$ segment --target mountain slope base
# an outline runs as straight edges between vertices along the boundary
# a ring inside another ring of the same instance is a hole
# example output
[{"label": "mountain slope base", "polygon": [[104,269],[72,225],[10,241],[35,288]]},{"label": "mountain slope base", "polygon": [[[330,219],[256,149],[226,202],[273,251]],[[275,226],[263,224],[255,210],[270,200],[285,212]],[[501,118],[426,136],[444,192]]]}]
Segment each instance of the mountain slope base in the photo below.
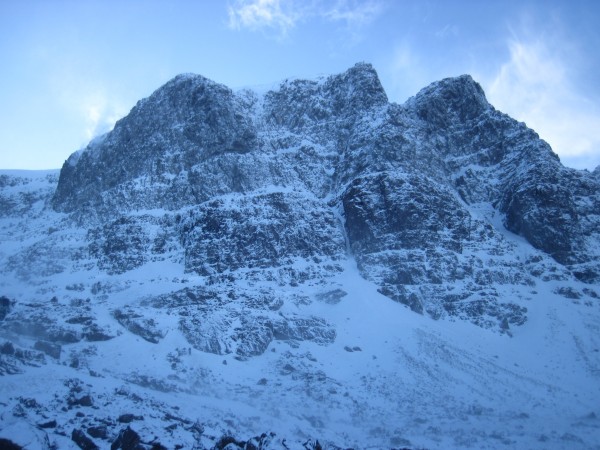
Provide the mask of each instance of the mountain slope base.
[{"label": "mountain slope base", "polygon": [[197,75],[179,76],[142,101],[107,134],[71,156],[60,172],[0,172],[0,404],[0,437],[24,448],[214,448],[218,449],[395,448],[596,448],[600,438],[600,297],[598,289],[600,236],[600,181],[596,173],[566,169],[534,132],[492,108],[478,84],[467,76],[435,82],[403,105],[390,104],[372,67],[360,63],[343,74],[315,80],[287,80],[270,92],[234,91]]}]

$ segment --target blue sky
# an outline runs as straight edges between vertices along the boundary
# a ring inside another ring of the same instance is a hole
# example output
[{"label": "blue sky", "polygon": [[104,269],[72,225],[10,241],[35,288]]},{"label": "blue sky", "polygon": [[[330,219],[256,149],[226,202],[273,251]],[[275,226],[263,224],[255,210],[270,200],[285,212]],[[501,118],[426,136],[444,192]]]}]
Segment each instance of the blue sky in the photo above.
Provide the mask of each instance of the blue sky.
[{"label": "blue sky", "polygon": [[432,81],[469,72],[483,87],[492,105],[526,123],[548,141],[566,166],[593,170],[600,161],[600,1],[593,1],[395,0],[229,0],[164,1],[142,0],[0,0],[0,168],[29,169],[59,168],[70,154],[86,144],[95,135],[107,131],[139,101],[178,73],[189,72],[201,74],[231,87],[271,84],[289,77],[309,78],[341,72],[362,60],[373,64],[391,101],[401,103]]}]

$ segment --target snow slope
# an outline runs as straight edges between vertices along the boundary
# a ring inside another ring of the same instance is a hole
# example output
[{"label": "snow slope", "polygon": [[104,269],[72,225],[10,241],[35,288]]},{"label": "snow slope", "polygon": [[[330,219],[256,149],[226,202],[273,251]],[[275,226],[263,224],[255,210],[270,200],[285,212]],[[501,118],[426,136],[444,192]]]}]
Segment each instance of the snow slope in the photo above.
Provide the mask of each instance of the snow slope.
[{"label": "snow slope", "polygon": [[[10,271],[6,267],[49,228],[60,227],[66,216],[42,207],[48,196],[33,203],[25,217],[2,217],[2,294],[15,302],[2,325],[3,342],[11,342],[15,352],[0,350],[3,370],[15,369],[0,379],[0,401],[3,405],[1,436],[24,445],[36,436],[29,448],[49,448],[47,442],[62,448],[74,448],[69,439],[74,429],[106,428],[106,439],[94,439],[98,446],[106,447],[127,424],[118,422],[123,414],[138,416],[129,425],[146,442],[159,442],[168,448],[212,447],[223,434],[243,440],[266,433],[276,433],[269,445],[278,449],[283,439],[290,448],[301,448],[308,439],[352,448],[595,448],[599,443],[600,356],[598,299],[584,294],[580,299],[570,299],[556,293],[558,288],[593,292],[577,280],[536,279],[535,286],[507,286],[499,294],[504,298],[521,298],[528,307],[528,321],[511,331],[511,336],[451,318],[434,321],[378,293],[377,286],[361,277],[351,256],[343,259],[341,272],[321,283],[282,286],[276,281],[238,282],[237,289],[276,290],[285,301],[277,314],[321,317],[335,329],[335,341],[329,344],[294,340],[273,340],[262,355],[238,359],[234,353],[219,355],[194,350],[181,332],[177,316],[159,308],[150,316],[165,336],[153,344],[119,325],[111,311],[128,307],[145,315],[144,300],[164,293],[207,283],[207,278],[185,272],[183,263],[148,263],[124,274],[112,275],[96,271],[91,260],[83,258],[73,263],[70,258],[86,238],[72,230],[55,231],[37,241],[60,246],[49,262],[32,256],[25,267]],[[70,317],[92,316],[97,326],[113,338],[96,341],[85,338],[61,346],[60,358],[15,356],[16,351],[35,353],[39,336],[25,331],[15,332],[6,322],[20,312],[31,318],[41,310],[49,322],[62,323]],[[20,195],[51,191],[47,174],[31,173],[21,176]],[[518,237],[505,232],[521,254],[545,258],[548,274],[556,270],[556,263]],[[233,303],[228,308],[239,308],[243,318],[243,306]],[[52,428],[37,427],[55,420]],[[90,402],[78,401],[89,394]]]},{"label": "snow slope", "polygon": [[389,104],[373,70],[363,63],[340,75],[315,81],[291,80],[268,92],[233,91],[196,75],[179,76],[139,104],[111,132],[72,157],[59,172],[0,172],[0,435],[26,448],[360,448],[576,448],[600,448],[600,298],[597,280],[600,226],[596,175],[564,169],[536,134],[493,109],[470,76],[434,83],[404,105]]}]

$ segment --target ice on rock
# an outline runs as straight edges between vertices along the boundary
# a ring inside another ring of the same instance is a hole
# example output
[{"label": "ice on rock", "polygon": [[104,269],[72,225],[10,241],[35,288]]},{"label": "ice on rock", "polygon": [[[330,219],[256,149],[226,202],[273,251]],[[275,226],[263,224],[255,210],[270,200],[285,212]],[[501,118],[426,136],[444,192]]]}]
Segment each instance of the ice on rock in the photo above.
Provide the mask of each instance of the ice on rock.
[{"label": "ice on rock", "polygon": [[372,66],[361,62],[344,73],[313,80],[290,79],[266,89],[236,91],[196,74],[179,75],[141,101],[109,132],[70,157],[59,172],[0,172],[0,438],[37,448],[121,448],[130,441],[140,448],[538,448],[593,448],[600,440],[600,337],[600,182],[599,173],[567,169],[538,134],[489,105],[479,84],[467,75],[435,82],[401,105],[390,103]]}]

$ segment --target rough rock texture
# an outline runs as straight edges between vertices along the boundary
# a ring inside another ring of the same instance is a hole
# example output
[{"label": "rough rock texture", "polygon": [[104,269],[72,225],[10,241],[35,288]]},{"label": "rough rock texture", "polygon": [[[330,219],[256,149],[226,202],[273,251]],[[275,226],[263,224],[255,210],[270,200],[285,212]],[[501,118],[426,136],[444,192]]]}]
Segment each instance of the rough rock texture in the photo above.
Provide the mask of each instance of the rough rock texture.
[{"label": "rough rock texture", "polygon": [[42,179],[35,185],[33,189],[22,189],[30,183],[26,176],[22,171],[10,171],[14,174],[0,174],[0,218],[9,217],[21,217],[26,214],[31,214],[36,217],[49,198],[53,196],[56,188],[57,175],[53,170],[42,174]]},{"label": "rough rock texture", "polygon": [[141,102],[109,132],[70,157],[59,173],[0,172],[0,374],[9,380],[0,384],[0,438],[37,435],[40,448],[237,448],[451,448],[508,447],[588,448],[598,441],[599,308],[600,168],[592,172],[566,169],[536,133],[490,106],[480,86],[469,75],[435,82],[402,105],[389,103],[374,69],[359,63],[345,73],[315,80],[287,80],[267,92],[235,91],[197,75],[180,75]]},{"label": "rough rock texture", "polygon": [[288,298],[274,290],[263,289],[257,292],[250,289],[244,290],[232,284],[220,283],[210,288],[188,288],[175,292],[147,299],[136,310],[149,306],[154,309],[147,312],[150,317],[166,313],[179,315],[179,327],[193,347],[204,352],[222,355],[233,353],[241,358],[261,355],[274,340],[290,342],[299,341],[309,341],[324,345],[332,343],[336,336],[335,330],[323,319],[310,316],[300,316],[295,313],[285,313],[282,309],[285,303],[300,303],[310,301],[306,299]]},{"label": "rough rock texture", "polygon": [[345,256],[345,247],[344,236],[339,222],[331,209],[316,199],[293,193],[275,193],[208,202],[191,211],[183,218],[179,227],[185,258],[186,269],[205,275],[243,268],[271,268],[293,263],[296,258],[308,259],[322,257],[340,259]]},{"label": "rough rock texture", "polygon": [[[427,312],[434,317],[463,312],[456,299],[473,301],[468,314],[474,322],[482,310],[501,322],[523,323],[525,309],[512,304],[497,306],[493,295],[476,293],[493,283],[532,283],[518,267],[495,259],[510,250],[501,233],[489,227],[488,218],[477,217],[473,210],[486,205],[501,216],[504,226],[573,271],[579,279],[592,283],[600,279],[596,250],[599,240],[598,178],[593,174],[564,168],[548,145],[524,125],[499,112],[488,103],[480,86],[468,75],[433,83],[403,105],[390,104],[371,65],[359,64],[343,74],[314,81],[290,80],[263,95],[247,90],[236,92],[197,75],[178,76],[140,103],[108,133],[65,162],[53,201],[54,208],[99,224],[88,232],[89,251],[107,273],[122,273],[161,258],[167,245],[171,250],[183,249],[186,269],[204,276],[247,268],[265,269],[292,265],[295,260],[342,259],[347,246],[357,260],[362,275],[380,284],[381,292],[421,313]],[[166,210],[163,218],[125,214],[148,209]],[[442,287],[458,280],[468,286],[451,293]],[[482,246],[491,250],[465,259],[465,251]]]}]

